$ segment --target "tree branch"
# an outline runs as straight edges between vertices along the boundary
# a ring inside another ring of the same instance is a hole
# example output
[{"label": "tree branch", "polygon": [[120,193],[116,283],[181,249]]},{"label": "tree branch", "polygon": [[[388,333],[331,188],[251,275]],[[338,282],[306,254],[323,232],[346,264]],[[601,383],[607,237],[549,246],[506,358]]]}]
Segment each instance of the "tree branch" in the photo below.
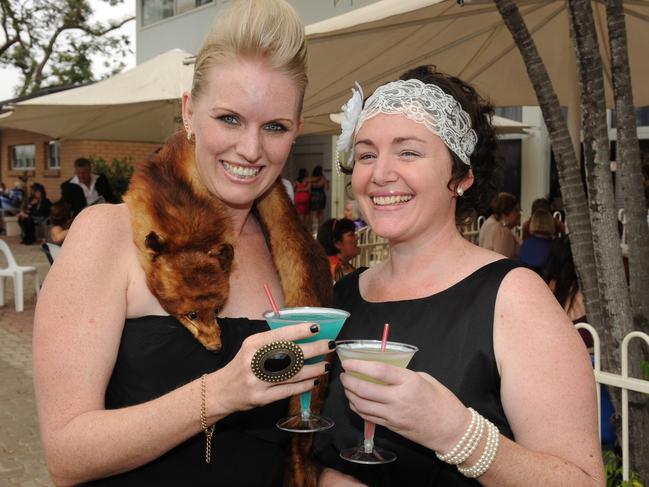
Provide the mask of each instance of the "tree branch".
[{"label": "tree branch", "polygon": [[76,29],[81,30],[93,36],[100,37],[110,32],[118,29],[130,21],[135,19],[135,16],[131,16],[120,21],[118,23],[109,25],[107,28],[97,30],[85,25],[79,24],[74,25],[66,26],[66,30],[72,29]]}]

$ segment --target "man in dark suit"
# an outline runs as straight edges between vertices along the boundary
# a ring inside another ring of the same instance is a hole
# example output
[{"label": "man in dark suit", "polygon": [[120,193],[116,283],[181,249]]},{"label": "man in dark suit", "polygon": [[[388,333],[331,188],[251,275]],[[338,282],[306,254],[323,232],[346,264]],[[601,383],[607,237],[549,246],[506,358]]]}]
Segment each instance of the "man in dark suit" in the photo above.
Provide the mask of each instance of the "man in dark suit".
[{"label": "man in dark suit", "polygon": [[75,176],[61,184],[61,200],[70,204],[74,215],[78,214],[85,207],[99,202],[118,203],[113,193],[108,180],[104,174],[93,174],[90,161],[85,158],[79,158],[74,161]]}]

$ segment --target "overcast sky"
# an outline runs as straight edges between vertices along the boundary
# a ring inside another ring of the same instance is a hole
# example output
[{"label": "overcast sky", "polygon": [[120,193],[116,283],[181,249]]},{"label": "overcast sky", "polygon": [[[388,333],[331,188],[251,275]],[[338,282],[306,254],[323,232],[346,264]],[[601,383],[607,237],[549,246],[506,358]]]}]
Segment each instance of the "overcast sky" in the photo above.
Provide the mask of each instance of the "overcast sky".
[{"label": "overcast sky", "polygon": [[[135,0],[125,0],[124,4],[112,7],[106,3],[99,0],[89,0],[95,9],[96,18],[102,20],[115,18],[114,19],[135,14]],[[17,84],[18,76],[18,71],[14,69],[6,69],[0,68],[0,100],[5,100],[14,97],[14,89]],[[126,69],[135,65],[135,20],[129,22],[119,30],[114,32],[128,35],[131,39],[131,48],[133,53],[126,61]],[[96,59],[97,70],[101,69],[101,59]]]}]

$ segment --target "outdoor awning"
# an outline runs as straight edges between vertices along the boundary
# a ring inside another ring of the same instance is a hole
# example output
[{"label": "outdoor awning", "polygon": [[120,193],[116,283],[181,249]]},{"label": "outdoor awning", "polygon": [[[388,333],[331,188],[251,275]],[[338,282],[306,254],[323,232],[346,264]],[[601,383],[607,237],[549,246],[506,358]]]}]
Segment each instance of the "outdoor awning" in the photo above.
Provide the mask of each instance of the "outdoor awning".
[{"label": "outdoor awning", "polygon": [[89,85],[23,101],[2,109],[10,110],[0,115],[0,127],[15,128],[43,134],[56,139],[89,139],[148,142],[163,142],[181,123],[180,98],[183,92],[190,89],[194,66],[182,63],[190,54],[179,49],[174,49],[105,80]]},{"label": "outdoor awning", "polygon": [[[520,55],[492,0],[465,0],[461,7],[456,0],[383,0],[307,27],[309,58],[309,84],[304,105],[307,133],[328,133],[335,129],[328,115],[337,112],[349,97],[354,82],[358,81],[368,95],[380,84],[398,78],[405,70],[423,64],[434,64],[443,72],[455,75],[472,84],[496,106],[537,106],[538,102]],[[574,56],[574,49],[570,36],[565,0],[518,0],[517,3],[548,70],[562,105],[567,106],[579,98]],[[649,65],[645,53],[649,40],[649,2],[625,1],[625,9],[635,106],[649,105]],[[604,67],[607,106],[613,107],[612,84],[606,22],[605,5],[600,1],[592,1],[599,36]]]}]

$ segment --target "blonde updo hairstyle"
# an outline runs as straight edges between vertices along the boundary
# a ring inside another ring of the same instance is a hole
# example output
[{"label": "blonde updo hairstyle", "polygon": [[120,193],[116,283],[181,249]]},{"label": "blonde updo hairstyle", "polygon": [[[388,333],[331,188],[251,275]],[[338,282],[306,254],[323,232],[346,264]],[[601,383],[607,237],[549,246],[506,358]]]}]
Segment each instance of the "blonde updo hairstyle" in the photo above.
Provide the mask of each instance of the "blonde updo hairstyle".
[{"label": "blonde updo hairstyle", "polygon": [[303,22],[297,12],[284,0],[235,0],[218,16],[196,57],[191,94],[193,98],[198,99],[204,90],[207,83],[207,73],[214,66],[231,62],[239,58],[254,59],[259,58],[267,62],[270,68],[284,74],[294,81],[300,92],[299,114],[302,109],[302,100],[307,83],[306,62],[306,42]]}]

